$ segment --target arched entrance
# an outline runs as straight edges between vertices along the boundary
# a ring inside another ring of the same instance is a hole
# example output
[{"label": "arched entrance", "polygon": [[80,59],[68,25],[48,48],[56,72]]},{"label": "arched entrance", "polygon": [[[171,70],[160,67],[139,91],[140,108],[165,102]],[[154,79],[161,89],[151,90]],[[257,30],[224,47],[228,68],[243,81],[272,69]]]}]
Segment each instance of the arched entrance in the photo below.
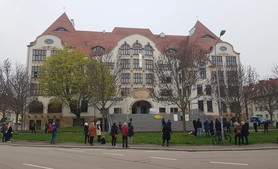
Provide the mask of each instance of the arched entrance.
[{"label": "arched entrance", "polygon": [[152,108],[151,104],[149,102],[142,100],[140,101],[135,102],[132,106],[132,114],[149,114],[149,109]]}]

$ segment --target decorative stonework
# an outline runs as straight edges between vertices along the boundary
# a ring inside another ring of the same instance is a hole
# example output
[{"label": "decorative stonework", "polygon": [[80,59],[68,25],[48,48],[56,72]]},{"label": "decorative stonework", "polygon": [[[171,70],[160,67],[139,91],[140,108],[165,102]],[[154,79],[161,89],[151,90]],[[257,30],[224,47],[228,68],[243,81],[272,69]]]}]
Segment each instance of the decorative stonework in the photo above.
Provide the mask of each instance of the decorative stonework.
[{"label": "decorative stonework", "polygon": [[130,93],[130,94],[129,96],[134,98],[135,99],[148,99],[150,98],[150,94],[148,89],[142,88],[134,90]]}]

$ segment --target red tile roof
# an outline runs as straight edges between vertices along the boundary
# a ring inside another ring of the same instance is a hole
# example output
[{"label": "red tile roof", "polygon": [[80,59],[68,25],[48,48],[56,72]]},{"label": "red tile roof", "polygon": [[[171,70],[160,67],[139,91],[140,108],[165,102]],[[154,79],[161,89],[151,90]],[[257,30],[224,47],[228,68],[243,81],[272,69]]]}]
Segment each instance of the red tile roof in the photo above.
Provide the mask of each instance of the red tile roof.
[{"label": "red tile roof", "polygon": [[[173,48],[177,47],[179,43],[183,40],[189,39],[189,42],[198,44],[202,48],[207,51],[209,51],[211,46],[216,42],[217,36],[214,34],[199,21],[196,22],[195,27],[194,25],[195,30],[193,34],[189,36],[169,35],[162,37],[160,35],[156,35],[151,32],[150,29],[136,28],[129,28],[115,27],[112,32],[104,32],[84,31],[76,30],[72,24],[65,12],[59,18],[42,33],[42,35],[53,35],[59,37],[63,43],[75,48],[83,51],[90,56],[93,47],[97,46],[101,46],[108,50],[113,49],[120,40],[126,37],[131,35],[138,34],[146,37],[155,43],[157,48],[161,51],[165,49]],[[58,28],[66,28],[67,32],[54,31]],[[208,35],[213,38],[200,38],[205,35]]]}]

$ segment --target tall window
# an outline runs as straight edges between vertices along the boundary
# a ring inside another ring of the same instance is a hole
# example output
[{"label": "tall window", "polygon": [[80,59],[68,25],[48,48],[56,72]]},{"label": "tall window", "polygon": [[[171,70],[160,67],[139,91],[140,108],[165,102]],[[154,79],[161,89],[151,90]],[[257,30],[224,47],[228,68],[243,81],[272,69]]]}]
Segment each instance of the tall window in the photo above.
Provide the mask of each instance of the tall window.
[{"label": "tall window", "polygon": [[121,60],[120,64],[122,69],[129,69],[130,67],[130,59],[121,59]]},{"label": "tall window", "polygon": [[134,73],[133,76],[133,80],[135,84],[141,84],[142,82],[142,73]]},{"label": "tall window", "polygon": [[32,78],[37,78],[39,70],[39,66],[32,66],[32,70],[31,75]]},{"label": "tall window", "polygon": [[166,113],[166,108],[162,107],[159,108],[159,113]]},{"label": "tall window", "polygon": [[198,103],[198,109],[202,110],[203,112],[204,110],[204,104],[203,100],[199,100]]},{"label": "tall window", "polygon": [[197,93],[198,95],[202,95],[203,91],[203,89],[202,85],[197,85]]},{"label": "tall window", "polygon": [[130,83],[130,73],[122,73],[121,76],[121,83],[125,84]]},{"label": "tall window", "polygon": [[145,62],[145,69],[152,70],[153,70],[153,60],[150,60],[146,59]]},{"label": "tall window", "polygon": [[133,59],[133,67],[134,69],[138,69],[139,67],[139,59]]},{"label": "tall window", "polygon": [[127,96],[130,92],[130,88],[121,88],[121,95],[123,96]]},{"label": "tall window", "polygon": [[114,114],[121,114],[122,113],[122,109],[120,108],[114,108]]},{"label": "tall window", "polygon": [[236,61],[236,57],[234,56],[227,56],[226,59],[226,65],[229,66],[236,66],[237,65]]},{"label": "tall window", "polygon": [[40,95],[40,89],[38,84],[34,83],[32,83],[31,86],[31,95],[35,95],[36,96]]},{"label": "tall window", "polygon": [[222,60],[222,56],[215,56],[217,57],[213,56],[212,55],[212,60],[213,64],[217,64],[216,63],[219,65],[223,65]]},{"label": "tall window", "polygon": [[140,52],[142,55],[142,47],[137,41],[133,46],[133,54],[138,55]]},{"label": "tall window", "polygon": [[153,84],[153,74],[149,73],[146,73],[146,84]]},{"label": "tall window", "polygon": [[200,78],[202,79],[206,79],[206,68],[204,67],[200,67],[199,72],[200,70]]},{"label": "tall window", "polygon": [[46,50],[37,50],[35,49],[33,50],[32,61],[41,61],[45,59],[46,57]]},{"label": "tall window", "polygon": [[206,85],[206,95],[211,95],[211,85]]},{"label": "tall window", "polygon": [[145,46],[145,55],[148,56],[153,56],[153,49],[150,45],[146,45],[148,46]]},{"label": "tall window", "polygon": [[178,112],[178,108],[170,108],[170,113],[177,113]]},{"label": "tall window", "polygon": [[125,44],[121,46],[120,50],[120,54],[125,55],[129,55],[130,53],[130,46],[126,44]]},{"label": "tall window", "polygon": [[213,112],[213,108],[212,101],[207,101],[207,111],[209,112]]}]

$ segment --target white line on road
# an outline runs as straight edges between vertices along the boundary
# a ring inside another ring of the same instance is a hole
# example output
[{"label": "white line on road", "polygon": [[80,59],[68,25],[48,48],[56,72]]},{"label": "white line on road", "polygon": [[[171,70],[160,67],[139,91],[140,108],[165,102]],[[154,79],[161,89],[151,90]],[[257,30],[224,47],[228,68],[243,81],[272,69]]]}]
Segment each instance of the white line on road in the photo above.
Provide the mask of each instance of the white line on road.
[{"label": "white line on road", "polygon": [[52,168],[42,166],[36,165],[25,163],[23,163],[23,165],[32,166],[33,167],[45,169],[54,169]]},{"label": "white line on road", "polygon": [[241,163],[236,163],[224,162],[220,162],[210,161],[210,163],[216,164],[220,164],[233,165],[239,165],[246,166],[249,164]]},{"label": "white line on road", "polygon": [[111,153],[104,153],[102,154],[110,155],[114,155],[123,156],[124,154]]},{"label": "white line on road", "polygon": [[153,159],[166,160],[172,160],[173,161],[178,159],[170,158],[158,157],[150,156],[149,158]]}]

